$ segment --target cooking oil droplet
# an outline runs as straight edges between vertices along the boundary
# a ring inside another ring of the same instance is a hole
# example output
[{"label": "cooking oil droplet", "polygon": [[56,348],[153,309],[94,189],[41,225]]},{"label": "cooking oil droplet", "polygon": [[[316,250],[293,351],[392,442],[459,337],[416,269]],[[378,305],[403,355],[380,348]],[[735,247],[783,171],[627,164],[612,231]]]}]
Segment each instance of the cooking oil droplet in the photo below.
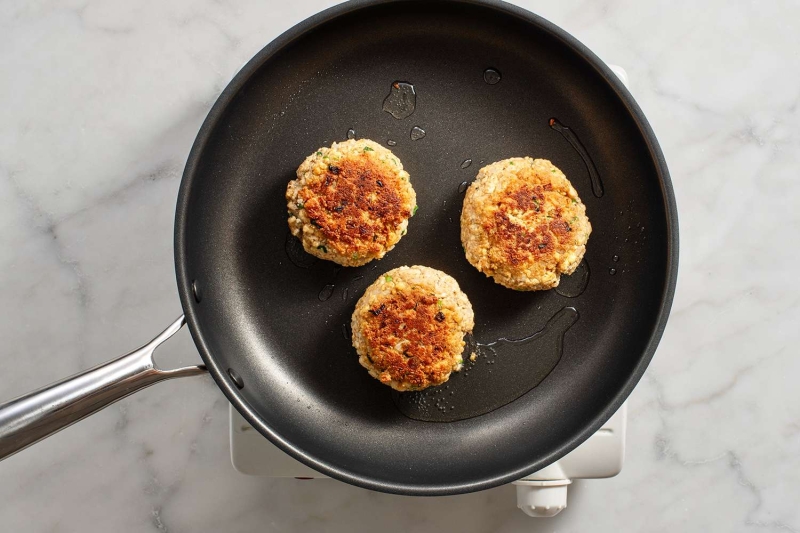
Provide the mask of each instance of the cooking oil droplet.
[{"label": "cooking oil droplet", "polygon": [[351,128],[349,130],[348,128],[346,135],[347,139],[354,139],[356,135],[355,129]]},{"label": "cooking oil droplet", "polygon": [[467,189],[469,186],[469,184],[466,180],[459,185],[458,190],[459,193],[464,193]]},{"label": "cooking oil droplet", "polygon": [[618,255],[614,255],[612,258],[612,259],[614,262],[618,262],[619,261],[619,257]]},{"label": "cooking oil droplet", "polygon": [[465,169],[469,167],[472,163],[472,160],[470,159],[466,159],[461,163],[460,167],[461,169]]},{"label": "cooking oil droplet", "polygon": [[351,338],[350,325],[351,324],[346,323],[342,324],[342,334],[345,340],[350,340]]},{"label": "cooking oil droplet", "polygon": [[404,119],[414,113],[416,102],[416,93],[413,85],[406,82],[394,81],[391,86],[390,91],[384,100],[382,109],[386,112],[390,113],[395,119]]},{"label": "cooking oil droplet", "polygon": [[348,287],[344,287],[344,288],[341,295],[342,301],[346,301],[348,296],[349,289]]},{"label": "cooking oil droplet", "polygon": [[[412,419],[435,422],[446,422],[466,419],[482,415],[514,401],[540,384],[560,361],[564,350],[564,335],[579,318],[578,312],[573,307],[565,307],[554,315],[540,330],[530,335],[517,339],[502,338],[485,344],[475,343],[468,335],[464,370],[452,374],[448,383],[451,394],[442,399],[440,395],[444,390],[440,388],[432,388],[416,392],[392,393],[393,401],[402,413]],[[493,358],[485,365],[466,364],[472,345],[499,352],[499,358]],[[474,379],[480,381],[483,394],[474,394]],[[429,399],[437,409],[428,410],[423,407]],[[477,372],[477,376],[469,377],[470,372]],[[441,407],[451,407],[442,411]]]},{"label": "cooking oil droplet", "polygon": [[396,146],[397,144],[397,142],[393,140],[389,139],[387,142],[388,145],[391,146]]},{"label": "cooking oil droplet", "polygon": [[416,141],[421,139],[425,137],[426,133],[423,129],[417,126],[414,126],[411,131],[410,133],[410,137],[412,141]]},{"label": "cooking oil droplet", "polygon": [[335,288],[334,284],[326,284],[320,291],[318,295],[319,300],[324,302],[331,298]]},{"label": "cooking oil droplet", "polygon": [[285,242],[285,252],[292,263],[297,267],[306,269],[311,267],[318,259],[305,251],[302,244],[302,243],[289,232],[287,232],[287,236]]},{"label": "cooking oil droplet", "polygon": [[486,83],[492,85],[497,84],[501,79],[501,75],[499,71],[493,68],[487,68],[483,74],[483,78]]},{"label": "cooking oil droplet", "polygon": [[590,274],[588,264],[585,259],[581,261],[573,274],[566,276],[562,275],[560,281],[559,285],[555,288],[555,292],[562,296],[572,298],[580,296],[585,290],[588,285]]},{"label": "cooking oil droplet", "polygon": [[616,273],[616,269],[612,267],[613,268],[609,268],[609,274],[611,275],[615,275]]},{"label": "cooking oil droplet", "polygon": [[589,174],[593,194],[598,198],[602,197],[604,193],[603,184],[596,167],[593,162],[586,149],[572,130],[558,121],[556,118],[551,118],[549,122],[550,127],[560,133],[572,146],[583,160]]}]

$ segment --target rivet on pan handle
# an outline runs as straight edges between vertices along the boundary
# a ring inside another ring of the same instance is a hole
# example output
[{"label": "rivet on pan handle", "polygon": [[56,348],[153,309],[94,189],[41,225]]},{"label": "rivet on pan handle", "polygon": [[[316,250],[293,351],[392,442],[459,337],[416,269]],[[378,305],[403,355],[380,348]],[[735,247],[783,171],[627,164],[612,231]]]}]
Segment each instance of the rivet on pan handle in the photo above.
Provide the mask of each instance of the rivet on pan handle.
[{"label": "rivet on pan handle", "polygon": [[49,436],[99,410],[141,389],[163,380],[206,373],[203,365],[167,370],[157,369],[153,356],[155,349],[178,331],[185,323],[186,317],[182,316],[148,344],[128,354],[0,405],[0,460],[5,458]]}]

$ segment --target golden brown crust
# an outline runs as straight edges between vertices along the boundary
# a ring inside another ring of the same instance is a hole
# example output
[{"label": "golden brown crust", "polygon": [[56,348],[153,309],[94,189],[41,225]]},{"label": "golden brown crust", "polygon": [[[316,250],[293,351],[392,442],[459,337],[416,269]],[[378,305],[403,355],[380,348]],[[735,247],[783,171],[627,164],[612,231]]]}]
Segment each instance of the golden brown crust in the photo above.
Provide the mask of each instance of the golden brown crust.
[{"label": "golden brown crust", "polygon": [[[556,263],[554,253],[574,244],[569,223],[563,217],[565,198],[557,194],[545,194],[553,190],[550,183],[531,185],[523,174],[519,179],[512,180],[500,200],[492,217],[486,220],[484,227],[493,246],[502,251],[507,261],[513,265],[534,261],[551,265]],[[545,213],[544,207],[548,203],[551,208]],[[540,178],[537,173],[534,178]]]},{"label": "golden brown crust", "polygon": [[474,315],[467,296],[461,291],[455,279],[440,271],[422,266],[404,266],[389,271],[369,286],[357,303],[351,320],[353,345],[359,355],[359,363],[367,369],[372,376],[396,390],[418,390],[448,381],[451,371],[458,371],[463,363],[464,335],[474,328]]},{"label": "golden brown crust", "polygon": [[310,181],[299,193],[312,224],[318,227],[327,241],[327,247],[344,256],[354,255],[367,256],[378,254],[387,247],[389,237],[400,223],[411,216],[411,212],[401,198],[401,182],[396,173],[388,172],[363,154],[329,164],[324,174]]},{"label": "golden brown crust", "polygon": [[[452,318],[448,318],[451,312],[437,308],[438,299],[435,295],[414,287],[409,291],[395,294],[371,309],[362,326],[363,335],[371,347],[368,357],[374,366],[381,374],[380,380],[385,383],[393,380],[410,384],[413,388],[422,388],[442,382],[450,374],[452,367],[441,367],[442,358],[449,358],[447,345],[452,329],[458,326]],[[394,347],[399,343],[403,344],[401,353]]]},{"label": "golden brown crust", "polygon": [[289,227],[293,235],[299,238],[307,252],[320,258],[333,261],[344,266],[359,266],[382,257],[397,244],[405,233],[416,202],[416,196],[407,173],[398,159],[391,151],[368,139],[352,139],[321,148],[306,158],[297,171],[297,179],[288,182],[286,194]]},{"label": "golden brown crust", "polygon": [[574,271],[583,256],[591,227],[577,193],[563,174],[548,161],[528,158],[513,158],[488,165],[481,169],[476,180],[467,192],[462,213],[462,239],[468,260],[477,268],[504,286],[519,290],[542,290],[557,286],[562,273],[568,274]]}]

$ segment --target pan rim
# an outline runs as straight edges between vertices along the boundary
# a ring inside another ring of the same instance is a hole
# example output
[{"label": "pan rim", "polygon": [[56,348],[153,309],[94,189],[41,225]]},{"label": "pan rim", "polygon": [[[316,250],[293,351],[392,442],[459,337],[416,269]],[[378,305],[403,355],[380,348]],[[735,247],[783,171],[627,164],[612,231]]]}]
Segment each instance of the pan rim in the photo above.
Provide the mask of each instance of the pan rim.
[{"label": "pan rim", "polygon": [[186,229],[189,193],[198,163],[216,125],[238,92],[261,66],[279,51],[320,25],[340,16],[371,6],[392,3],[398,0],[351,0],[324,10],[298,23],[271,41],[240,69],[216,100],[198,132],[187,159],[178,194],[174,228],[174,257],[179,296],[193,340],[209,372],[228,400],[252,426],[287,454],[325,475],[363,488],[397,494],[434,496],[460,494],[488,489],[520,479],[556,461],[577,447],[598,430],[623,404],[640,380],[653,357],[665,330],[674,297],[678,271],[679,245],[677,207],[673,187],[664,156],[650,124],[628,90],[606,64],[577,39],[556,25],[525,9],[497,0],[439,0],[443,3],[480,5],[518,18],[557,39],[590,65],[614,91],[636,124],[647,147],[661,186],[667,218],[667,273],[656,323],[642,355],[625,384],[589,424],[546,456],[541,456],[516,469],[458,484],[446,483],[423,485],[383,481],[379,477],[356,474],[303,451],[276,432],[253,410],[217,362],[198,324],[186,258]]}]

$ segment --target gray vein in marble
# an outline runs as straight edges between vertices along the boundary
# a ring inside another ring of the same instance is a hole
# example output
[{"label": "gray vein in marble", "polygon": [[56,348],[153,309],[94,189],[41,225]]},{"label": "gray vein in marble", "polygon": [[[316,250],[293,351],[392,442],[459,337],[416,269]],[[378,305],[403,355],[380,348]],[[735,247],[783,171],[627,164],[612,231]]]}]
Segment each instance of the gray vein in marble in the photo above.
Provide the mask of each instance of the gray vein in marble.
[{"label": "gray vein in marble", "polygon": [[[800,373],[800,359],[793,356],[800,341],[800,290],[795,282],[800,256],[797,240],[800,154],[800,60],[799,5],[790,1],[756,3],[572,0],[564,2],[520,2],[581,39],[604,59],[628,69],[634,95],[657,134],[671,170],[681,219],[681,269],[672,318],[648,373],[631,396],[626,466],[617,478],[573,484],[567,510],[551,521],[535,522],[516,511],[511,487],[451,498],[417,499],[371,493],[330,480],[309,482],[243,477],[229,463],[225,399],[208,378],[151,387],[0,464],[0,521],[8,531],[309,531],[354,532],[380,526],[385,532],[459,529],[462,533],[507,533],[531,530],[617,532],[621,526],[638,531],[799,531],[800,523],[800,398],[793,382]],[[14,395],[136,346],[180,312],[174,281],[171,231],[180,171],[205,114],[234,72],[266,43],[298,21],[333,4],[329,1],[285,2],[77,0],[63,3],[0,2],[0,98],[0,191],[0,286],[1,394]],[[199,358],[187,335],[165,351],[188,362]],[[297,102],[292,94],[267,121],[280,125],[280,110]]]},{"label": "gray vein in marble", "polygon": [[152,518],[153,524],[157,530],[164,533],[168,533],[169,529],[164,523],[161,516],[161,508],[157,507],[152,510]]},{"label": "gray vein in marble", "polygon": [[[0,178],[5,178],[14,196],[13,200],[23,207],[25,213],[30,222],[32,227],[45,236],[48,247],[55,259],[72,278],[75,284],[73,289],[81,316],[79,317],[80,331],[78,336],[79,348],[79,353],[84,353],[85,343],[86,310],[90,300],[90,295],[87,280],[78,261],[68,257],[59,241],[55,223],[53,222],[52,217],[38,206],[34,198],[26,194],[19,186],[13,174],[0,167]],[[85,362],[80,357],[75,368],[85,368]]]},{"label": "gray vein in marble", "polygon": [[[652,371],[645,376],[647,380],[655,387],[658,410],[662,425],[662,432],[656,435],[654,443],[654,448],[658,457],[688,468],[714,463],[727,458],[727,467],[734,473],[734,479],[738,485],[745,488],[751,495],[755,502],[745,517],[744,524],[774,529],[788,530],[792,533],[800,533],[800,530],[781,522],[775,521],[767,522],[754,520],[750,517],[761,509],[763,504],[763,498],[760,490],[746,475],[741,461],[736,453],[731,450],[726,450],[718,455],[709,458],[697,460],[687,460],[681,457],[679,453],[672,448],[668,434],[668,422],[666,418],[667,413],[671,413],[674,408],[667,403],[663,397],[662,387],[654,376]],[[748,367],[747,372],[753,369]],[[700,401],[696,403],[704,403]]]},{"label": "gray vein in marble", "polygon": [[800,533],[800,530],[778,521],[772,521],[768,522],[752,520],[749,516],[759,510],[763,504],[763,498],[760,490],[746,475],[740,460],[736,454],[728,451],[729,465],[736,474],[738,484],[748,489],[756,500],[756,504],[749,514],[745,521],[745,525],[753,525],[771,529],[786,530],[792,533]]},{"label": "gray vein in marble", "polygon": [[[132,446],[141,450],[139,463],[144,471],[146,483],[141,490],[152,503],[152,524],[160,531],[169,532],[165,517],[165,510],[170,504],[171,499],[180,489],[185,480],[183,476],[165,485],[159,478],[158,469],[151,463],[155,452],[150,446],[128,430],[129,415],[127,406],[123,403],[119,405],[119,420],[115,427],[115,435],[120,441],[122,445],[127,447]],[[190,439],[187,463],[192,461],[197,452],[197,440],[203,431],[213,420],[212,411],[224,411],[227,403],[221,398],[217,398],[209,408],[202,413],[199,426],[193,437]]]},{"label": "gray vein in marble", "polygon": [[84,214],[90,210],[108,203],[112,203],[135,189],[142,187],[146,187],[148,182],[164,180],[172,180],[180,178],[182,168],[176,161],[164,161],[151,169],[133,177],[118,188],[107,193],[93,200],[92,204],[66,215],[53,224],[55,226],[69,221],[74,218]]}]

